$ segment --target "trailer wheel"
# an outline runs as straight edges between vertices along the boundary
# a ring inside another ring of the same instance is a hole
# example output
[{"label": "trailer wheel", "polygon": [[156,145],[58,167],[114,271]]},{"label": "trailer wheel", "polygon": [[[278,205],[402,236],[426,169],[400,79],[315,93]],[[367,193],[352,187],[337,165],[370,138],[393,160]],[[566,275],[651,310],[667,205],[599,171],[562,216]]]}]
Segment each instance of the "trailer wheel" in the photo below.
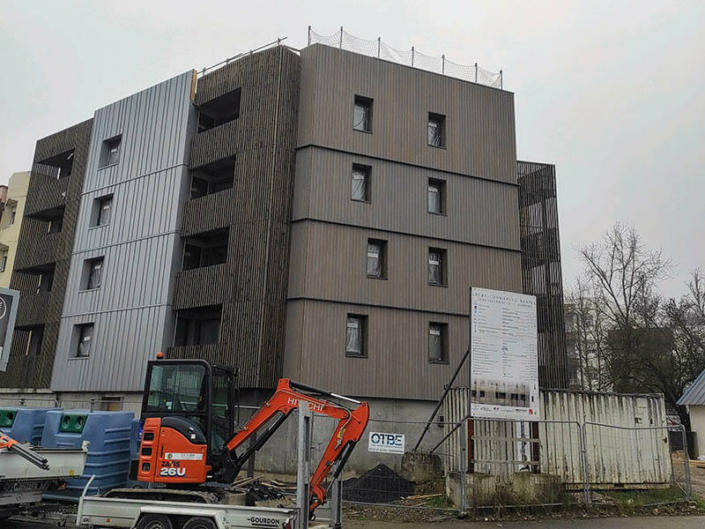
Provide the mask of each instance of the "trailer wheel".
[{"label": "trailer wheel", "polygon": [[135,529],[174,529],[173,525],[171,521],[168,516],[160,514],[145,514],[138,523]]},{"label": "trailer wheel", "polygon": [[201,517],[194,517],[185,522],[182,529],[217,529],[217,525],[212,519]]}]

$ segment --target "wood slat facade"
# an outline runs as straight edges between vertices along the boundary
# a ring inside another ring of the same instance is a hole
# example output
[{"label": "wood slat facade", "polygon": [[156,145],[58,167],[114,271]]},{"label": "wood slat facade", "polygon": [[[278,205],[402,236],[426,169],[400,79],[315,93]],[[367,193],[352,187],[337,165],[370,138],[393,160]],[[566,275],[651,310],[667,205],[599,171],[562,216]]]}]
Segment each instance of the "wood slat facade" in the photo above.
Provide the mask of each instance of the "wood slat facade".
[{"label": "wood slat facade", "polygon": [[278,47],[242,58],[199,79],[195,104],[201,105],[239,89],[241,93],[239,118],[195,135],[191,147],[190,167],[192,171],[231,157],[235,157],[235,177],[232,189],[192,200],[185,204],[181,233],[183,237],[197,236],[217,229],[228,228],[227,264],[180,272],[174,287],[175,310],[222,305],[219,344],[169,348],[170,357],[189,357],[195,354],[216,362],[240,367],[240,385],[251,388],[272,388],[282,371],[289,249],[289,240],[299,89],[299,56],[284,47]]},{"label": "wood slat facade", "polygon": [[[93,123],[91,119],[37,141],[15,265],[10,287],[20,291],[20,303],[8,368],[6,372],[0,374],[0,387],[23,388],[49,388],[57,346],[60,322],[64,303],[71,253],[73,245]],[[46,161],[73,150],[73,167],[70,175],[59,179],[56,168],[45,165]],[[54,276],[51,291],[37,298],[38,277],[38,265],[42,270],[53,269]],[[43,338],[37,351],[28,346],[30,329],[34,329],[35,338],[43,330]],[[62,226],[61,232],[52,234],[47,233],[49,225],[47,218],[61,218]],[[34,310],[38,302],[43,302],[43,308],[39,311]]]}]

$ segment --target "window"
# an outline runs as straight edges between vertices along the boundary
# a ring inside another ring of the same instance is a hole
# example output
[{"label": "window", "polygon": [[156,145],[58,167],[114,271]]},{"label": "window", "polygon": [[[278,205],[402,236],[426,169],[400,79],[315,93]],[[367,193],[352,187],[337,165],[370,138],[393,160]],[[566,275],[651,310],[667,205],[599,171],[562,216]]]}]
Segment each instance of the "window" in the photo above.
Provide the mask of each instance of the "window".
[{"label": "window", "polygon": [[[39,162],[40,165],[49,166],[46,168],[38,168],[38,172],[60,179],[70,176],[73,168],[74,154],[74,150],[72,149]],[[48,170],[53,167],[55,171]]]},{"label": "window", "polygon": [[382,279],[386,278],[386,259],[387,241],[372,239],[368,239],[367,250],[367,277]]},{"label": "window", "polygon": [[428,212],[436,214],[444,214],[446,209],[445,206],[445,195],[446,197],[445,188],[446,184],[445,181],[434,179],[429,179],[428,184]]},{"label": "window", "polygon": [[82,281],[82,290],[89,290],[101,288],[103,271],[104,260],[103,256],[98,258],[84,260],[84,265]]},{"label": "window", "polygon": [[88,324],[75,325],[76,330],[75,331],[77,337],[76,350],[75,348],[76,357],[82,358],[85,357],[89,357],[91,353],[93,336],[94,326],[93,322]]},{"label": "window", "polygon": [[429,360],[433,363],[448,363],[447,352],[447,324],[432,322],[429,325]]},{"label": "window", "polygon": [[239,88],[202,104],[199,109],[198,134],[239,118],[240,113],[241,93],[241,89]]},{"label": "window", "polygon": [[96,226],[104,226],[109,224],[111,219],[113,196],[108,196],[97,199],[97,211]]},{"label": "window", "polygon": [[368,132],[372,132],[372,109],[373,101],[372,99],[360,96],[355,96],[354,103],[354,121],[353,126],[354,130]]},{"label": "window", "polygon": [[229,237],[229,228],[204,233],[191,237],[184,240],[184,250],[182,266],[183,271],[225,263],[227,260]]},{"label": "window", "polygon": [[4,251],[0,260],[0,272],[4,272],[6,270],[8,257],[8,251]]},{"label": "window", "polygon": [[194,176],[192,178],[190,194],[192,199],[199,198],[208,195],[208,183],[206,180]]},{"label": "window", "polygon": [[446,250],[435,248],[430,248],[428,258],[429,285],[438,286],[446,286]]},{"label": "window", "polygon": [[36,293],[38,294],[48,292],[52,290],[54,276],[53,272],[45,272],[41,274],[40,273]]},{"label": "window", "polygon": [[429,113],[428,124],[428,145],[435,147],[445,147],[446,142],[445,133],[445,116],[433,113]]},{"label": "window", "polygon": [[361,357],[366,357],[366,335],[367,317],[362,315],[348,314],[347,318],[346,333],[346,356]]},{"label": "window", "polygon": [[192,172],[190,196],[191,200],[203,197],[210,194],[233,188],[234,183],[236,163],[235,157],[230,157],[203,166]]},{"label": "window", "polygon": [[177,311],[177,322],[175,336],[175,346],[181,346],[202,345],[213,344],[217,343],[219,338],[219,332],[222,314],[222,305],[217,306],[203,307],[197,309]]},{"label": "window", "polygon": [[57,218],[49,221],[47,227],[47,233],[50,234],[59,233],[62,231],[63,223],[63,218]]},{"label": "window", "polygon": [[184,253],[183,264],[182,266],[183,270],[189,270],[201,267],[200,266],[201,258],[201,251],[200,247],[192,245],[186,244],[184,249]]},{"label": "window", "polygon": [[121,136],[117,136],[117,137],[110,139],[104,141],[101,156],[100,167],[106,167],[117,163],[119,159],[121,140]]},{"label": "window", "polygon": [[357,164],[353,164],[352,173],[352,187],[351,196],[352,200],[367,202],[370,202],[370,167]]},{"label": "window", "polygon": [[16,217],[16,208],[12,208],[10,211],[9,225],[13,225],[15,223]]}]

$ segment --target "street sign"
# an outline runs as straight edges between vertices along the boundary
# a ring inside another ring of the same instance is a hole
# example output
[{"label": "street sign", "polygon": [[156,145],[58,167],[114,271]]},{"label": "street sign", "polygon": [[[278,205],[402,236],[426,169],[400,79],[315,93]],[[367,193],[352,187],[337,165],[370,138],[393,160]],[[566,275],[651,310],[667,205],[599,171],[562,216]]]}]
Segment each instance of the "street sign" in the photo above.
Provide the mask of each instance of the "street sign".
[{"label": "street sign", "polygon": [[471,287],[470,308],[471,417],[482,418],[519,419],[525,421],[539,421],[539,403],[536,302],[535,296]]},{"label": "street sign", "polygon": [[0,371],[4,372],[7,368],[9,358],[19,299],[19,291],[4,288],[0,288]]}]

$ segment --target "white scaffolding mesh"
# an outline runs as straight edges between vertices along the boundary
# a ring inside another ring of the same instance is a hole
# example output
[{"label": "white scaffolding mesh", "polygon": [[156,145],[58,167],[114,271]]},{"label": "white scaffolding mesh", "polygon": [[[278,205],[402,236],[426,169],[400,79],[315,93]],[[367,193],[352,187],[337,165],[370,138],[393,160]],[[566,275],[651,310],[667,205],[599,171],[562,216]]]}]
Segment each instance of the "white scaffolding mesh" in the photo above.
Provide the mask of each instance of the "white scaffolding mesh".
[{"label": "white scaffolding mesh", "polygon": [[471,66],[461,65],[448,60],[445,56],[437,57],[426,55],[415,50],[398,50],[389,46],[380,39],[371,40],[359,38],[349,34],[342,29],[334,34],[330,35],[321,35],[309,28],[309,45],[318,43],[377,58],[468,81],[496,88],[503,89],[503,78],[502,71],[496,73],[483,69],[476,64]]}]

